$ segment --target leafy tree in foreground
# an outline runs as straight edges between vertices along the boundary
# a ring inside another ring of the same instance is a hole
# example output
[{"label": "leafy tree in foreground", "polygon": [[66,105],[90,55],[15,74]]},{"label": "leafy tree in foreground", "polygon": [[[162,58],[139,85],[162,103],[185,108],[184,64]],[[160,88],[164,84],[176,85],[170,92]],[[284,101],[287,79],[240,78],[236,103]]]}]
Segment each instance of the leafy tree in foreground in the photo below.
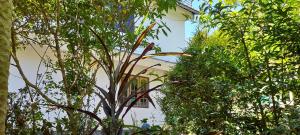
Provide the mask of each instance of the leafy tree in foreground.
[{"label": "leafy tree in foreground", "polygon": [[12,2],[9,0],[0,0],[0,50],[0,135],[4,135],[5,133],[6,114],[7,112],[8,86],[9,63],[9,57],[10,43],[10,38],[11,34],[10,34],[12,22],[12,11],[13,7],[12,6]]},{"label": "leafy tree in foreground", "polygon": [[[67,114],[66,116],[60,116],[56,117],[56,121],[51,123],[49,127],[57,127],[57,131],[61,131],[61,128],[71,134],[83,134],[92,133],[100,126],[104,134],[111,135],[121,134],[123,123],[122,119],[139,99],[150,92],[157,89],[160,85],[132,95],[121,100],[121,93],[126,90],[133,79],[142,74],[145,74],[151,68],[160,64],[158,64],[148,67],[136,74],[132,73],[139,61],[153,56],[154,55],[146,56],[150,51],[154,51],[156,47],[153,43],[147,43],[145,39],[158,38],[157,33],[166,26],[163,22],[155,23],[157,19],[161,19],[168,10],[175,8],[177,0],[123,0],[119,1],[109,0],[82,0],[78,1],[70,0],[50,0],[46,1],[34,0],[15,0],[15,17],[12,35],[12,56],[14,63],[26,85],[26,90],[42,99],[29,104],[37,104],[39,108],[50,110],[54,108]],[[23,48],[39,49],[43,52],[36,52],[40,58],[40,64],[37,71],[36,81],[30,81],[22,68],[22,63],[18,56],[18,51]],[[106,73],[100,79],[108,78],[107,88],[98,86],[97,81],[97,74],[100,70]],[[140,45],[145,48],[141,55],[137,55],[133,54]],[[104,113],[106,117],[101,119],[99,113]],[[94,99],[100,99],[96,102],[92,102]],[[53,52],[55,56],[50,56]],[[150,103],[152,100],[148,96]]]},{"label": "leafy tree in foreground", "polygon": [[191,42],[189,47],[185,52],[193,55],[190,57],[181,58],[173,70],[169,73],[168,82],[178,82],[177,84],[169,83],[163,91],[166,97],[162,99],[162,104],[163,110],[166,114],[166,119],[167,123],[172,125],[174,129],[180,132],[190,132],[200,134],[205,134],[216,130],[219,131],[227,130],[228,126],[228,121],[230,121],[234,92],[232,89],[239,79],[243,79],[238,70],[231,60],[230,53],[226,48],[227,41],[226,37],[219,38],[218,32],[211,36],[207,36],[206,32],[198,32]]},{"label": "leafy tree in foreground", "polygon": [[[243,1],[227,1],[217,2],[203,1],[200,10],[200,22],[206,28],[211,28],[218,29],[222,36],[219,38],[227,37],[227,42],[222,44],[217,48],[210,46],[208,50],[212,50],[217,53],[209,57],[190,61],[186,61],[185,65],[199,63],[202,65],[209,63],[216,65],[221,61],[228,61],[230,66],[234,67],[229,70],[225,70],[228,65],[225,64],[204,69],[208,71],[202,72],[203,69],[197,68],[175,69],[180,73],[190,72],[192,69],[196,75],[200,71],[200,77],[193,78],[193,74],[186,78],[188,84],[190,78],[194,80],[205,77],[216,69],[221,69],[217,78],[227,80],[224,82],[214,83],[214,79],[205,81],[196,81],[202,86],[206,93],[198,95],[200,99],[207,96],[204,95],[210,92],[211,83],[215,86],[224,85],[229,83],[231,87],[220,87],[228,89],[223,92],[228,92],[229,98],[226,93],[219,97],[218,94],[210,93],[209,99],[217,96],[219,99],[228,98],[228,100],[221,101],[215,108],[214,103],[220,101],[209,102],[207,107],[203,107],[205,102],[197,103],[193,105],[194,101],[187,100],[186,106],[178,106],[175,109],[179,108],[186,111],[185,115],[181,115],[182,111],[169,111],[165,109],[168,120],[176,120],[180,117],[184,118],[196,112],[195,110],[189,110],[189,103],[193,106],[200,105],[203,109],[202,111],[210,110],[209,107],[213,107],[218,114],[222,104],[227,104],[230,100],[228,107],[230,113],[222,116],[227,119],[223,131],[227,134],[299,134],[299,115],[294,112],[299,112],[299,91],[300,87],[299,76],[299,50],[300,45],[299,30],[300,26],[299,11],[299,1],[289,0],[285,1],[279,0],[247,0]],[[195,99],[188,93],[193,90],[188,89],[174,97],[179,105],[185,99]],[[167,94],[174,92],[181,86],[171,85],[166,90]],[[212,118],[216,114],[212,113],[202,118],[202,124],[209,124],[206,120]],[[220,48],[224,48],[221,52],[227,57],[220,57],[217,52]],[[191,123],[200,122],[197,119],[189,119],[186,123]],[[165,101],[165,106],[172,105],[172,103],[167,102],[170,96],[166,96]],[[203,51],[199,56],[209,55],[209,52]],[[168,113],[174,116],[174,119],[169,119]],[[181,124],[183,128],[192,127],[187,125]],[[229,71],[236,74],[225,74]],[[208,128],[216,128],[212,124]],[[198,45],[203,42],[197,41]],[[181,98],[179,96],[188,94]],[[179,63],[178,67],[183,66]],[[198,132],[196,129],[191,131]],[[222,77],[219,76],[225,73]]]},{"label": "leafy tree in foreground", "polygon": [[[299,35],[300,22],[298,13],[299,9],[299,1],[290,0],[286,1],[277,0],[271,1],[246,1],[248,0],[231,3],[221,2],[214,4],[203,3],[202,13],[203,15],[202,22],[209,27],[218,27],[223,33],[231,37],[233,48],[240,50],[235,55],[240,57],[240,61],[244,63],[241,69],[246,72],[249,78],[248,82],[243,84],[245,92],[248,92],[250,98],[244,105],[253,105],[253,109],[256,119],[253,125],[257,126],[255,132],[266,133],[271,133],[278,128],[287,127],[287,123],[282,121],[285,114],[283,112],[291,107],[297,108],[299,96],[292,97],[297,94],[299,89],[299,49],[300,44]],[[287,132],[294,132],[293,128],[286,128]]]}]

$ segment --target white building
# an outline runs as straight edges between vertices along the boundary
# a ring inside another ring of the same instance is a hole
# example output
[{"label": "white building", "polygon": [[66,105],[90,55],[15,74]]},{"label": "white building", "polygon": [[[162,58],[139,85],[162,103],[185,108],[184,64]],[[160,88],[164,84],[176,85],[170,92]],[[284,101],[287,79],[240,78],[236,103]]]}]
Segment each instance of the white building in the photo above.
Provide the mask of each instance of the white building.
[{"label": "white building", "polygon": [[[167,37],[163,34],[159,35],[160,39],[159,41],[153,41],[155,44],[160,46],[163,52],[181,52],[183,48],[187,47],[187,43],[185,40],[185,21],[187,21],[186,15],[194,16],[194,14],[197,14],[197,11],[191,8],[191,0],[182,0],[182,4],[178,4],[176,10],[170,11],[163,17],[163,21],[168,25],[171,30]],[[159,92],[153,92],[149,94],[153,98],[156,105],[156,109],[150,104],[146,101],[139,102],[137,106],[140,107],[134,107],[127,115],[124,120],[126,124],[132,124],[133,120],[139,121],[147,117],[149,124],[160,124],[164,123],[164,116],[156,100],[157,97],[160,96]],[[39,52],[43,52],[44,50],[40,48],[28,48],[25,50],[21,50],[18,52],[18,56],[25,74],[29,79],[30,81],[34,82],[36,79],[36,75],[40,59],[38,55]],[[166,57],[168,58],[158,59],[154,58],[145,60],[139,63],[137,67],[134,72],[136,73],[144,67],[159,63],[163,66],[161,66],[153,69],[153,73],[154,72],[160,75],[166,74],[164,73],[174,66],[175,58]],[[17,90],[24,87],[24,83],[15,67],[11,66],[10,72],[9,85],[9,90]],[[105,75],[101,72],[97,74],[98,84],[103,87],[107,87],[108,81],[100,77]],[[152,80],[154,77],[146,75],[138,79],[138,84],[148,80]],[[54,55],[51,51],[47,51],[46,55],[50,57],[54,57]],[[161,82],[154,82],[150,84],[150,88],[159,84]]]}]

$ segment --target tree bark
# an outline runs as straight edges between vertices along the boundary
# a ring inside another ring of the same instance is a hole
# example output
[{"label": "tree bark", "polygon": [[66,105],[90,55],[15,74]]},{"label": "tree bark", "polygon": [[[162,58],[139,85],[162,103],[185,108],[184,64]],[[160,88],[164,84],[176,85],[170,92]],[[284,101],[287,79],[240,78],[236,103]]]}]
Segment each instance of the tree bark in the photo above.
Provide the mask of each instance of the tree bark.
[{"label": "tree bark", "polygon": [[77,135],[79,134],[80,126],[80,120],[79,115],[81,115],[76,112],[72,110],[68,112],[69,124],[69,128],[71,135]]},{"label": "tree bark", "polygon": [[9,60],[10,48],[11,40],[11,36],[12,16],[12,1],[10,0],[0,0],[0,50],[0,135],[4,135],[5,133],[5,125],[7,110],[8,87],[9,66],[10,61]]}]

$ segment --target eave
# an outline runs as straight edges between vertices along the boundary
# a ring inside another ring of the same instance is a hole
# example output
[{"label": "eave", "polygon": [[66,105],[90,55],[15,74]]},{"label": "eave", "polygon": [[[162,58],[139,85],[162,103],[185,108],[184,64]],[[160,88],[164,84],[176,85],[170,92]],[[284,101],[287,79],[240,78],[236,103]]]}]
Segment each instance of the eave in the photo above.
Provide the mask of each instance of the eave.
[{"label": "eave", "polygon": [[191,7],[181,3],[178,3],[178,6],[186,10],[194,15],[199,13],[199,11],[194,9]]}]

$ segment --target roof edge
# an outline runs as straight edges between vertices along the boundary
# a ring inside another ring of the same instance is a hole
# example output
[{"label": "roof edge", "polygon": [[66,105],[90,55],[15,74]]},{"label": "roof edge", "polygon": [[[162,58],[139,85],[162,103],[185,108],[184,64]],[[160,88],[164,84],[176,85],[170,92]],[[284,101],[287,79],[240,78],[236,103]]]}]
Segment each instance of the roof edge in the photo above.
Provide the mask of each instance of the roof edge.
[{"label": "roof edge", "polygon": [[181,3],[178,3],[178,6],[192,13],[193,15],[198,14],[199,14],[199,11],[191,7]]}]

